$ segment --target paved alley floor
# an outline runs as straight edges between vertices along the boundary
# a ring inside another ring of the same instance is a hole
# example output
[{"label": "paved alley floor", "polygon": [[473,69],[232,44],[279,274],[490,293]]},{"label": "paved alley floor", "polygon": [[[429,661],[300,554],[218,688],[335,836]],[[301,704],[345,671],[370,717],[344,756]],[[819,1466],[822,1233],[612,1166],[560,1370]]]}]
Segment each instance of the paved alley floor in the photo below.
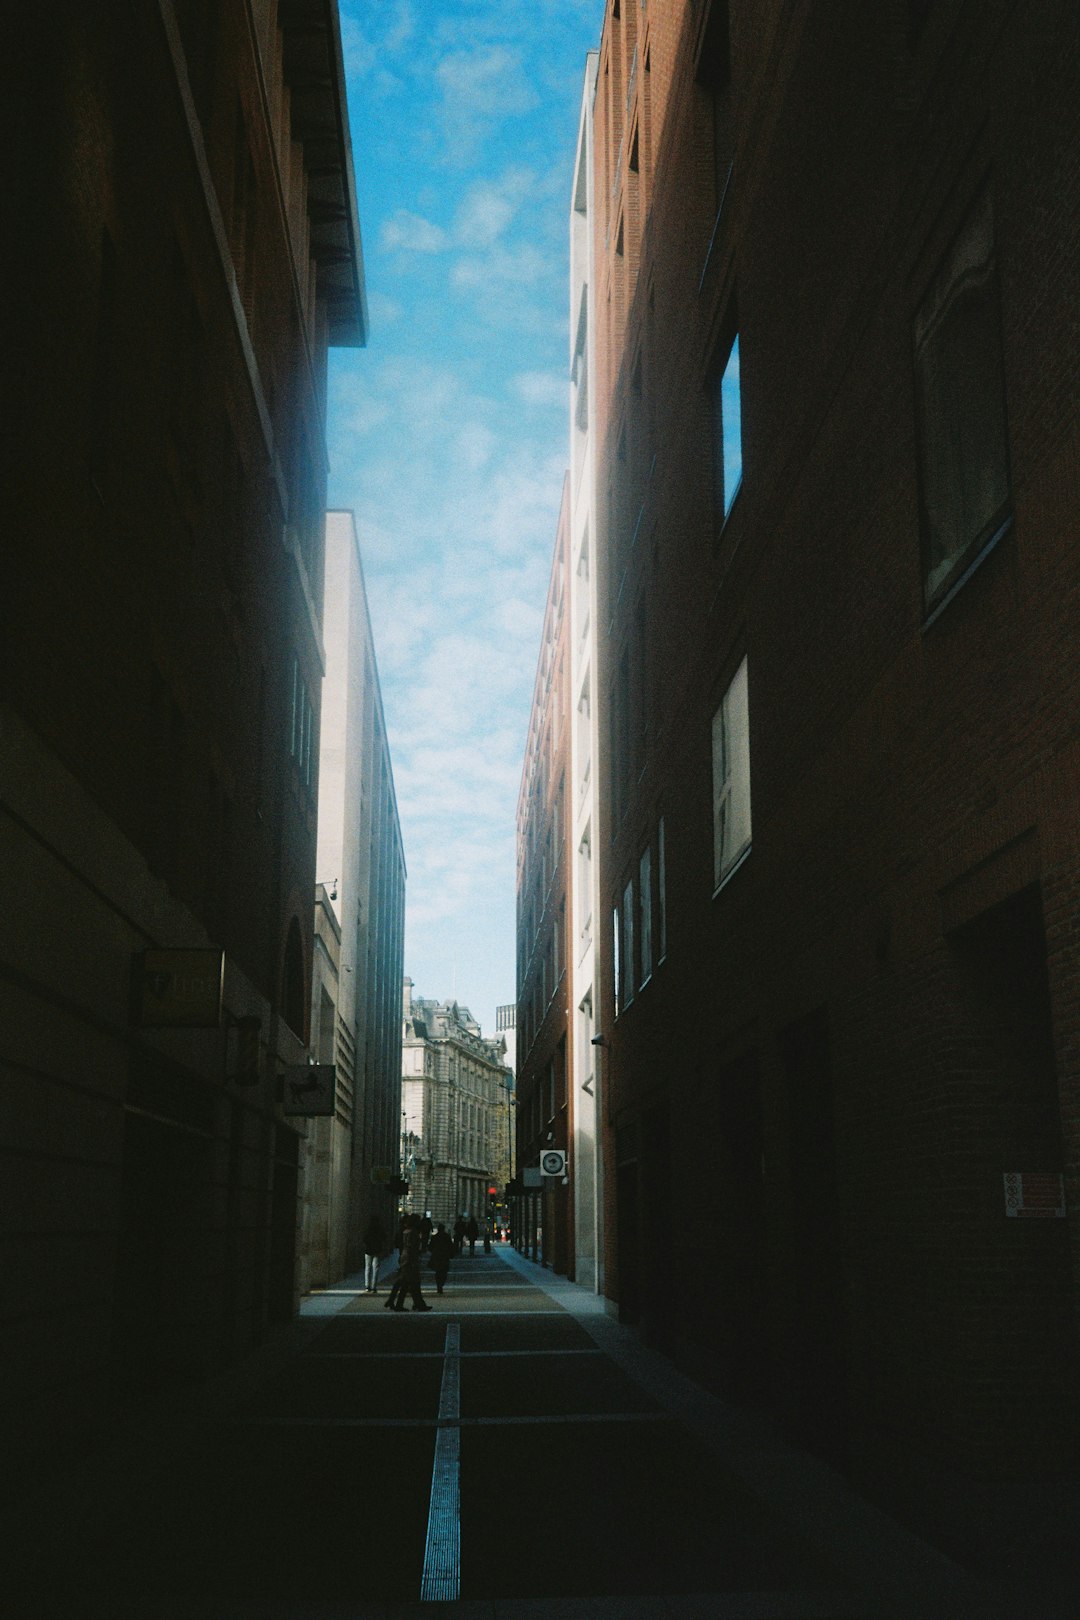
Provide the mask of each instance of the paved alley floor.
[{"label": "paved alley floor", "polygon": [[324,1620],[446,1612],[491,1620],[501,1616],[698,1617],[719,1620],[802,1620],[1007,1614],[957,1566],[854,1498],[828,1470],[780,1446],[686,1380],[605,1315],[599,1301],[506,1250],[454,1261],[443,1297],[424,1281],[431,1312],[397,1314],[348,1283],[307,1300],[300,1323],[251,1369],[151,1424],[89,1472],[69,1476],[21,1532],[20,1595],[13,1616],[139,1616],[141,1620]]}]

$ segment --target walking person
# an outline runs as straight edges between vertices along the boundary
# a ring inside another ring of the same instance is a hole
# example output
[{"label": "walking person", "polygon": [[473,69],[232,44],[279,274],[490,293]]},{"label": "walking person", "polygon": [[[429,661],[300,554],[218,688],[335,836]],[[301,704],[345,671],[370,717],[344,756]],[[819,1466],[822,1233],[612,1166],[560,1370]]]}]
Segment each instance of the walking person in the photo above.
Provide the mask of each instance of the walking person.
[{"label": "walking person", "polygon": [[453,1236],[454,1254],[461,1255],[463,1243],[466,1233],[466,1224],[464,1216],[460,1215],[455,1221],[453,1229]]},{"label": "walking person", "polygon": [[429,1244],[438,1295],[443,1293],[448,1274],[451,1256],[454,1251],[454,1244],[451,1235],[447,1232],[444,1224],[440,1222],[431,1237]]},{"label": "walking person", "polygon": [[475,1255],[475,1247],[479,1234],[479,1228],[475,1217],[470,1217],[466,1227],[465,1235],[468,1239],[470,1246],[470,1255]]},{"label": "walking person", "polygon": [[412,1299],[414,1311],[428,1311],[432,1308],[422,1299],[420,1269],[421,1261],[420,1236],[420,1218],[414,1214],[405,1215],[402,1225],[402,1237],[399,1256],[399,1268],[386,1307],[399,1312],[404,1310],[404,1300],[407,1292]]},{"label": "walking person", "polygon": [[388,1246],[386,1230],[378,1214],[372,1213],[365,1227],[362,1239],[365,1259],[365,1292],[376,1295],[380,1262],[388,1252]]}]

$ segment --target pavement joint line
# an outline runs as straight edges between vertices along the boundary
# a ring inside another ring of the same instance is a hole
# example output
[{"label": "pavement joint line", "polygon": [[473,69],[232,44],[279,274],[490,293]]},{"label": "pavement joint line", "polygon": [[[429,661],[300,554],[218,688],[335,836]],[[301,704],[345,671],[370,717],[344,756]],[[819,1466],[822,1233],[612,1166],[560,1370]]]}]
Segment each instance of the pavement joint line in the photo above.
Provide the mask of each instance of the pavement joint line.
[{"label": "pavement joint line", "polygon": [[617,1423],[628,1424],[662,1422],[676,1423],[670,1414],[662,1410],[654,1411],[601,1413],[589,1412],[522,1415],[461,1416],[450,1418],[425,1416],[400,1418],[297,1415],[283,1416],[250,1416],[240,1420],[240,1426],[277,1428],[328,1427],[355,1428],[432,1428],[440,1430],[465,1427],[561,1424],[577,1424],[596,1425]]},{"label": "pavement joint line", "polygon": [[[606,1353],[597,1347],[576,1348],[524,1349],[498,1350],[469,1350],[461,1352],[461,1359],[502,1359],[522,1357],[538,1358],[563,1356],[602,1358]],[[311,1360],[370,1360],[443,1359],[444,1351],[398,1350],[372,1350],[368,1351],[309,1351],[304,1359]]]},{"label": "pavement joint line", "polygon": [[446,1328],[444,1369],[440,1397],[428,1523],[420,1596],[421,1602],[456,1601],[460,1595],[460,1553],[461,1531],[460,1496],[460,1324],[451,1321]]}]

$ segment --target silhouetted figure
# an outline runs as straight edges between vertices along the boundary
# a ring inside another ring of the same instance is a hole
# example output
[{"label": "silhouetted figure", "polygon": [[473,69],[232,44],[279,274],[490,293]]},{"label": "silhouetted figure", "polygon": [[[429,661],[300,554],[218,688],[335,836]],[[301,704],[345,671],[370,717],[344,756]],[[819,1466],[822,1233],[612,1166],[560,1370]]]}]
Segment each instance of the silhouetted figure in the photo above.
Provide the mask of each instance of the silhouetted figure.
[{"label": "silhouetted figure", "polygon": [[475,1245],[479,1235],[479,1229],[477,1221],[474,1217],[470,1217],[466,1227],[466,1233],[470,1246],[470,1255],[475,1255]]},{"label": "silhouetted figure", "polygon": [[455,1221],[453,1229],[453,1234],[454,1254],[461,1255],[463,1243],[466,1233],[466,1224],[464,1216],[459,1216]]},{"label": "silhouetted figure", "polygon": [[451,1257],[454,1251],[454,1242],[443,1223],[439,1223],[430,1240],[430,1248],[437,1291],[439,1295],[443,1293],[448,1274]]},{"label": "silhouetted figure", "polygon": [[421,1248],[423,1252],[429,1250],[433,1224],[430,1215],[425,1214],[421,1221],[420,1231],[421,1233]]},{"label": "silhouetted figure", "polygon": [[398,1271],[385,1307],[400,1312],[404,1310],[404,1299],[407,1292],[413,1299],[413,1311],[427,1311],[432,1308],[422,1299],[420,1269],[421,1261],[420,1236],[420,1218],[414,1214],[408,1214],[403,1219]]},{"label": "silhouetted figure", "polygon": [[378,1215],[373,1213],[366,1224],[362,1239],[365,1257],[365,1291],[376,1295],[380,1261],[384,1258],[388,1251],[388,1246],[386,1230]]}]

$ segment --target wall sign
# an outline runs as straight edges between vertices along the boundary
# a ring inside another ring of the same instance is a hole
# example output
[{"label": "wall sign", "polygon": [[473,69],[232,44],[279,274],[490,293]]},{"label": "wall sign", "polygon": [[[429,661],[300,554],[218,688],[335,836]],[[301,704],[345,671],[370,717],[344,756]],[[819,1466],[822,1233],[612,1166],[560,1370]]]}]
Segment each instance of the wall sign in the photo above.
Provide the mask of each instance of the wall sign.
[{"label": "wall sign", "polygon": [[1011,1218],[1066,1218],[1064,1179],[1061,1174],[1012,1172],[1003,1175],[1005,1197],[1006,1215]]}]

